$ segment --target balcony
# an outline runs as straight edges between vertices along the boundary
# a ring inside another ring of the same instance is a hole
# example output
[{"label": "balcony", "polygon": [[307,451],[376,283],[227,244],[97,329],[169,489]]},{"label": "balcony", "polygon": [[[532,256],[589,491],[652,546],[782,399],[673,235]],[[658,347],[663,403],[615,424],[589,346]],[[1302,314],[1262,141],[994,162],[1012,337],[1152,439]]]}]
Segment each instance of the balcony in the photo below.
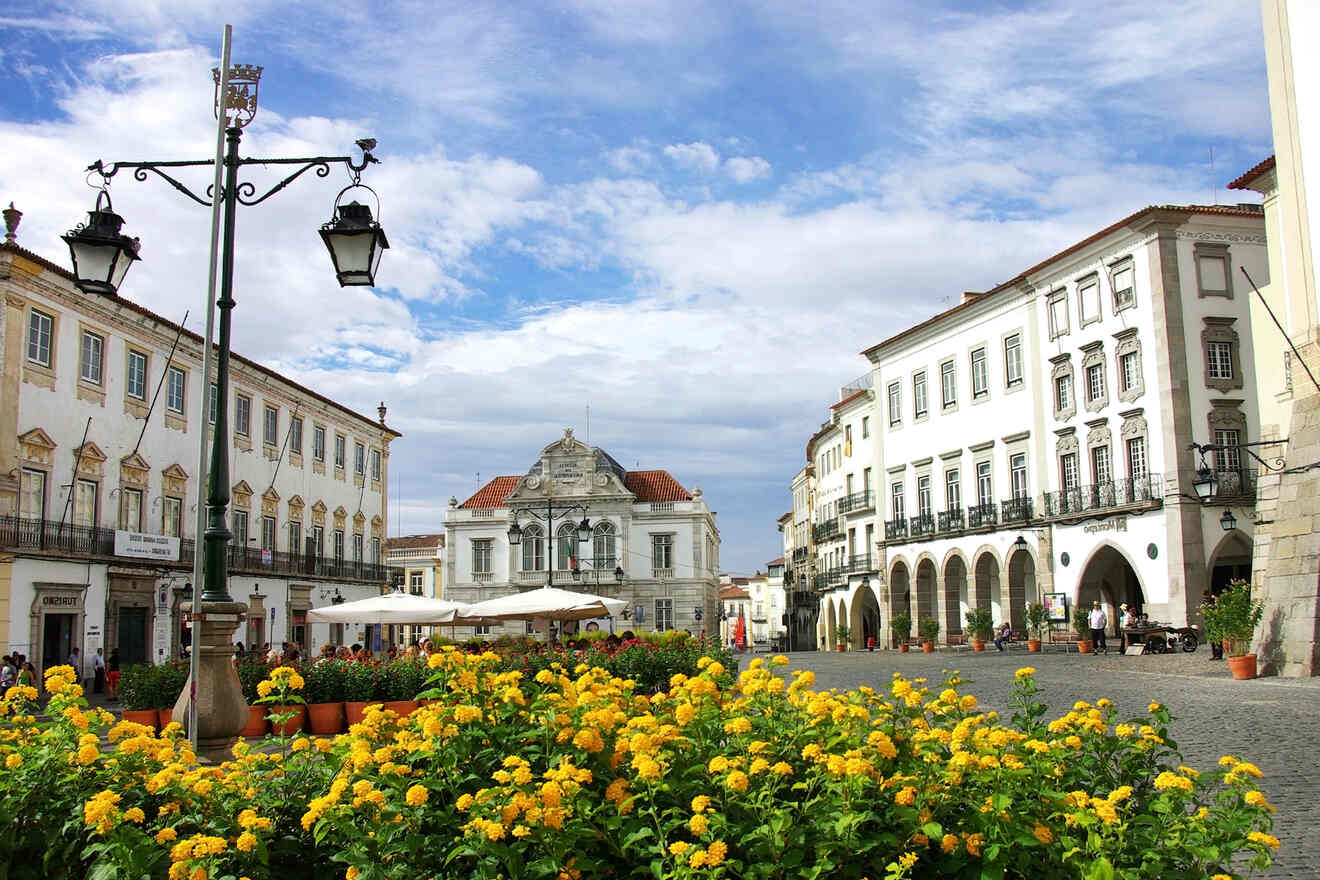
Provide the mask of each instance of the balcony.
[{"label": "balcony", "polygon": [[969,528],[976,528],[996,525],[997,519],[997,510],[993,501],[971,506],[967,510],[967,523]]},{"label": "balcony", "polygon": [[842,532],[839,526],[837,519],[832,518],[813,525],[813,540],[818,543],[824,541],[842,537]]},{"label": "balcony", "polygon": [[1001,502],[1001,522],[1005,524],[1028,521],[1032,518],[1033,510],[1032,498],[1027,497],[1017,497]]},{"label": "balcony", "polygon": [[855,513],[867,510],[875,510],[874,492],[866,491],[855,493],[847,495],[838,501],[838,510],[839,514]]},{"label": "balcony", "polygon": [[1245,498],[1254,499],[1256,495],[1258,470],[1254,469],[1239,469],[1235,470],[1220,470],[1215,472],[1215,490],[1211,498],[1216,500],[1239,499]]},{"label": "balcony", "polygon": [[939,513],[938,518],[938,528],[940,532],[955,531],[964,529],[965,519],[963,508],[959,507]]},{"label": "balcony", "polygon": [[908,533],[908,523],[906,519],[901,518],[885,522],[885,536],[886,540],[896,540],[906,538]]},{"label": "balcony", "polygon": [[928,513],[909,518],[909,532],[914,537],[932,534],[935,532],[936,521],[934,516]]},{"label": "balcony", "polygon": [[856,554],[848,557],[842,569],[848,573],[862,573],[876,570],[872,560],[868,554]]},{"label": "balcony", "polygon": [[794,549],[792,553],[792,561],[795,565],[805,560],[808,555],[808,547],[800,547]]},{"label": "balcony", "polygon": [[[1162,498],[1161,481],[1158,475],[1147,475],[1139,478],[1117,480],[1107,483],[1072,488],[1044,494],[1045,512],[1046,517],[1065,517],[1138,505],[1149,504]],[[1241,478],[1238,472],[1228,472],[1227,476],[1235,478],[1234,491],[1240,491]],[[1251,485],[1254,492],[1254,472]]]}]

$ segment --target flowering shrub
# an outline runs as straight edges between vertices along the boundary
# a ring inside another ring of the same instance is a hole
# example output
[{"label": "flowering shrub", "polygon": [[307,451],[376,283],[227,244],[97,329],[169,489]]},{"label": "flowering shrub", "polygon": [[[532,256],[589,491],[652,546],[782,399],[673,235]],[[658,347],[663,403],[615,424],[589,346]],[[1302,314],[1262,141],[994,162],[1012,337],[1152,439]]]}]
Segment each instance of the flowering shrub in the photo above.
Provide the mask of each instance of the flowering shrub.
[{"label": "flowering shrub", "polygon": [[[278,742],[268,754],[239,743],[232,762],[199,767],[173,724],[160,735],[89,711],[68,679],[56,689],[50,723],[35,722],[22,692],[6,695],[0,757],[8,771],[1,805],[14,817],[35,810],[41,818],[6,838],[0,856],[20,868],[55,852],[38,876],[214,878],[588,878],[602,876],[797,878],[1021,877],[1222,879],[1267,866],[1278,841],[1269,834],[1273,808],[1255,785],[1261,771],[1231,755],[1201,772],[1181,765],[1168,733],[1169,711],[1158,703],[1128,717],[1103,698],[1049,720],[1030,668],[1019,670],[1008,722],[982,709],[954,674],[938,687],[896,676],[885,691],[816,692],[810,671],[784,676],[757,658],[735,683],[720,661],[704,659],[695,675],[678,674],[655,695],[597,666],[552,664],[529,677],[497,655],[445,652],[430,657],[432,702],[405,719],[377,707],[335,741],[297,737]],[[289,702],[298,673],[276,670],[259,687],[271,701]],[[109,755],[92,742],[108,725]]]}]

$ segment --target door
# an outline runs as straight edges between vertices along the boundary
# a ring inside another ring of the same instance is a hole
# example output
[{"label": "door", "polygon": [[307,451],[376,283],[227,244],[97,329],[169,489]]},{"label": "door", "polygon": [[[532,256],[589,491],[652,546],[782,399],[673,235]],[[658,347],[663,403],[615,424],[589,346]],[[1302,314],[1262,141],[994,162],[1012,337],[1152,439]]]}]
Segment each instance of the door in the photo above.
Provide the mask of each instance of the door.
[{"label": "door", "polygon": [[45,670],[66,663],[74,645],[73,638],[75,615],[69,614],[44,614],[41,665],[38,675],[44,675]]},{"label": "door", "polygon": [[122,665],[147,663],[147,609],[140,607],[119,607],[118,615],[117,644]]}]

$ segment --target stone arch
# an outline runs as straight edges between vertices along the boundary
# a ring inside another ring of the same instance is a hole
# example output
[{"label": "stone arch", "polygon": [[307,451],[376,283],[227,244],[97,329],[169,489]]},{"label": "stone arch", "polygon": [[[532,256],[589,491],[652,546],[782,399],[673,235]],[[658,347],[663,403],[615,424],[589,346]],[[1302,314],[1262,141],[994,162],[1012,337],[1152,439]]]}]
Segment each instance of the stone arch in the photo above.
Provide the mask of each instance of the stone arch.
[{"label": "stone arch", "polygon": [[1021,632],[1026,631],[1026,604],[1041,602],[1036,576],[1037,567],[1036,558],[1029,545],[1025,547],[1015,546],[1009,550],[1007,570],[1008,580],[1008,619],[1013,630]]},{"label": "stone arch", "polygon": [[986,547],[976,553],[973,571],[974,578],[973,607],[990,610],[995,624],[1002,620],[1002,600],[1000,579],[1001,567],[999,558],[992,548]]},{"label": "stone arch", "polygon": [[1139,614],[1144,604],[1144,590],[1135,566],[1126,552],[1116,544],[1105,541],[1096,546],[1080,569],[1075,607],[1088,608],[1098,599],[1104,609],[1108,622],[1107,632],[1116,633],[1119,619],[1118,605],[1126,604]]},{"label": "stone arch", "polygon": [[[852,598],[850,617],[855,623],[855,630],[853,634],[853,644],[860,649],[870,644],[881,644],[882,624],[879,599],[869,583],[864,582],[858,586]],[[867,641],[874,638],[874,642]]]},{"label": "stone arch", "polygon": [[1212,594],[1216,595],[1225,588],[1232,579],[1241,578],[1250,582],[1252,570],[1252,538],[1239,528],[1225,533],[1210,555],[1207,565],[1209,576],[1209,586]]},{"label": "stone arch", "polygon": [[835,637],[837,622],[834,602],[826,598],[825,603],[827,607],[825,617],[823,621],[824,627],[824,650],[832,650],[836,643]]},{"label": "stone arch", "polygon": [[922,619],[938,619],[938,580],[935,556],[924,552],[917,559],[915,571],[915,581],[916,612],[914,624]]},{"label": "stone arch", "polygon": [[[889,610],[891,621],[894,616],[911,613],[910,572],[906,561],[900,558],[894,561],[890,568],[889,583]],[[894,644],[897,645],[897,637],[894,637]]]},{"label": "stone arch", "polygon": [[946,635],[962,633],[966,611],[971,607],[968,580],[968,566],[962,553],[955,550],[947,554],[943,568],[944,592],[944,616],[943,624]]}]

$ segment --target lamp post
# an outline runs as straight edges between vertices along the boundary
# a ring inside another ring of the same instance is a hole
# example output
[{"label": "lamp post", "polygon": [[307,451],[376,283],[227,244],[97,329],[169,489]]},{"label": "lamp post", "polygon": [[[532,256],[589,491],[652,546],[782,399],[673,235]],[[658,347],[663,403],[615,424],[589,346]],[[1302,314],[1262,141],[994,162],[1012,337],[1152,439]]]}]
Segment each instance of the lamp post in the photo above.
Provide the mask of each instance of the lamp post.
[{"label": "lamp post", "polygon": [[[524,515],[530,520],[546,523],[546,564],[547,572],[546,587],[553,586],[554,563],[550,553],[555,545],[549,542],[557,539],[553,527],[557,511],[560,518],[575,511],[580,511],[583,517],[576,527],[576,534],[568,536],[569,541],[576,539],[576,543],[581,544],[589,542],[592,536],[592,526],[587,517],[587,507],[581,504],[555,505],[552,496],[547,492],[544,514],[530,507],[512,510],[513,521],[507,532],[510,547],[520,547],[523,536],[523,529],[519,521]],[[622,567],[616,567],[616,575],[622,575]],[[580,571],[574,571],[574,580],[580,578]],[[576,564],[578,554],[574,553],[571,557]]]},{"label": "lamp post", "polygon": [[[221,757],[246,721],[246,705],[229,665],[229,634],[246,617],[247,605],[232,600],[228,587],[227,549],[231,536],[226,520],[230,500],[228,398],[235,231],[238,205],[259,205],[310,170],[323,179],[336,164],[347,169],[351,183],[336,195],[329,220],[318,231],[329,251],[340,286],[373,285],[381,253],[390,246],[370,208],[355,201],[340,205],[345,193],[357,189],[376,194],[361,183],[361,171],[374,162],[374,139],[359,140],[363,158],[357,162],[347,155],[294,158],[241,158],[238,151],[244,129],[256,115],[261,66],[228,65],[228,30],[220,68],[213,71],[216,86],[215,109],[224,131],[223,184],[215,160],[94,162],[87,171],[102,178],[96,202],[87,222],[62,237],[69,246],[77,287],[88,294],[115,297],[131,265],[139,259],[140,242],[121,233],[123,218],[112,210],[108,189],[111,181],[121,170],[132,169],[135,180],[144,181],[152,173],[201,206],[223,209],[220,260],[219,317],[215,387],[216,415],[208,475],[201,592],[192,617],[200,623],[200,638],[194,633],[194,651],[201,656],[175,710],[175,720],[188,721],[192,707],[197,708],[196,724],[188,724],[189,736],[202,754]],[[259,196],[253,183],[239,181],[239,168],[250,165],[293,166],[297,169]],[[217,185],[200,195],[171,175],[174,168],[215,168]],[[210,324],[203,357],[209,371]],[[206,429],[199,426],[204,451]],[[207,418],[204,398],[201,418]]]}]

